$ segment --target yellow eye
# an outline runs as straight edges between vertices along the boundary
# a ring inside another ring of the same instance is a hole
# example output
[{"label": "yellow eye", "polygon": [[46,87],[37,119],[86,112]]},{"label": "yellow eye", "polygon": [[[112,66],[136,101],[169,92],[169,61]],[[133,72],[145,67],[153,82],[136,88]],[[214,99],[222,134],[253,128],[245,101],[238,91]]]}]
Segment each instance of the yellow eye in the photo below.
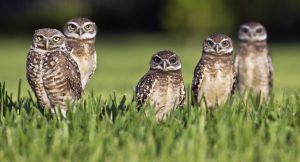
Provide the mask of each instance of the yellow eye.
[{"label": "yellow eye", "polygon": [[53,37],[53,41],[58,42],[60,39],[60,37]]},{"label": "yellow eye", "polygon": [[39,41],[43,40],[43,36],[39,36],[41,35],[37,36],[36,35],[36,40]]}]

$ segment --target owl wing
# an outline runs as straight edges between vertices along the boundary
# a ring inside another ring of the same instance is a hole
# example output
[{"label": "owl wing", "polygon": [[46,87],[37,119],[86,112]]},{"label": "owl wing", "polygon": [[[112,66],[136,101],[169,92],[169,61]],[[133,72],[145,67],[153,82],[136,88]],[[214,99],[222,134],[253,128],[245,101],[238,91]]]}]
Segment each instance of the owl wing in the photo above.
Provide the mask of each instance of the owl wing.
[{"label": "owl wing", "polygon": [[80,98],[83,91],[81,83],[81,74],[80,74],[78,66],[74,59],[73,59],[70,54],[72,50],[68,49],[64,52],[60,52],[60,53],[58,56],[59,63],[61,66],[59,67],[61,67],[64,74],[65,80],[67,83],[67,85],[73,95],[76,99],[78,99]]},{"label": "owl wing", "polygon": [[30,51],[27,56],[26,65],[26,77],[29,84],[32,89],[32,90],[36,91],[34,90],[36,86],[37,88],[37,82],[34,81],[34,78],[36,74],[34,73],[35,67],[34,63],[33,65],[33,60],[35,59],[35,55],[34,55],[33,51]]},{"label": "owl wing", "polygon": [[270,55],[268,55],[267,59],[267,63],[269,70],[268,78],[269,82],[269,92],[272,92],[273,86],[273,67],[272,60]]},{"label": "owl wing", "polygon": [[186,96],[186,92],[184,83],[182,80],[180,87],[181,85],[180,94],[180,101],[179,106],[181,106],[185,105]]},{"label": "owl wing", "polygon": [[89,76],[89,79],[91,79],[94,74],[96,70],[97,62],[97,54],[95,50],[92,55],[96,58],[94,58],[95,64],[93,66],[93,70],[91,72]]},{"label": "owl wing", "polygon": [[152,90],[155,84],[155,79],[153,75],[149,72],[143,76],[138,83],[135,90],[136,91],[137,105],[138,109],[140,109],[147,99],[151,93]]},{"label": "owl wing", "polygon": [[232,87],[231,94],[234,94],[237,84],[237,75],[235,71],[234,71],[232,75],[233,80]]},{"label": "owl wing", "polygon": [[66,79],[68,83],[69,88],[71,89],[74,95],[77,99],[81,97],[82,91],[83,91],[81,83],[81,76],[78,65],[77,65],[76,61],[72,58],[71,54],[72,50],[71,49],[67,49],[66,55],[66,61],[65,59],[66,64],[70,67],[70,69],[66,69]]},{"label": "owl wing", "polygon": [[191,92],[192,90],[192,103],[194,104],[195,100],[196,101],[198,97],[198,90],[202,83],[203,78],[204,74],[204,64],[202,59],[201,58],[197,65],[194,71],[194,77],[192,83]]},{"label": "owl wing", "polygon": [[235,83],[238,84],[238,79],[237,75],[239,74],[238,66],[239,64],[239,60],[240,58],[239,53],[237,53],[235,59],[234,65],[235,79]]}]

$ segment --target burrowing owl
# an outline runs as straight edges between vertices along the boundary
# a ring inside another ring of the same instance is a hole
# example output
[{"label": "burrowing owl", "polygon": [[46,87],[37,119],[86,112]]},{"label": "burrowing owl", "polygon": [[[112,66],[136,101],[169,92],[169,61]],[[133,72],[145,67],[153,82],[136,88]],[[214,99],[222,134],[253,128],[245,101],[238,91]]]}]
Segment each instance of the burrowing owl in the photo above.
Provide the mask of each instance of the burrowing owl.
[{"label": "burrowing owl", "polygon": [[235,62],[235,66],[238,78],[238,88],[241,93],[245,93],[247,90],[252,91],[257,94],[261,94],[262,99],[268,99],[271,93],[272,87],[272,71],[273,71],[271,58],[269,54],[267,43],[267,33],[265,27],[259,23],[255,22],[249,22],[242,25],[241,26],[238,33],[238,37],[240,41],[238,50]]},{"label": "burrowing owl", "polygon": [[209,36],[204,40],[203,45],[203,52],[202,56],[197,65],[194,71],[194,76],[192,84],[192,99],[194,104],[196,105],[200,104],[203,105],[202,99],[205,99],[206,103],[206,106],[210,109],[217,104],[224,103],[230,95],[234,92],[235,82],[235,75],[233,61],[233,46],[231,38],[225,35],[221,34],[214,34]]},{"label": "burrowing owl", "polygon": [[65,25],[63,30],[67,40],[66,44],[69,47],[73,50],[71,55],[73,59],[77,62],[81,75],[81,79],[83,90],[91,77],[94,73],[96,69],[97,60],[97,56],[95,48],[95,43],[97,31],[97,27],[95,23],[90,20],[86,18],[76,18],[69,20]]},{"label": "burrowing owl", "polygon": [[63,34],[59,31],[55,29],[44,28],[35,31],[29,53],[27,57],[26,69],[26,73],[27,79],[31,87],[37,98],[39,105],[43,108],[48,107],[52,108],[56,106],[60,107],[64,116],[66,111],[66,101],[70,100],[70,101],[78,99],[81,97],[82,90],[80,78],[80,73],[77,65],[70,55],[70,50],[65,47],[65,38]]},{"label": "burrowing owl", "polygon": [[155,54],[154,54],[150,62],[150,70],[143,76],[139,82],[136,87],[136,93],[138,108],[140,108],[145,102],[149,102],[153,106],[155,107],[156,117],[157,121],[163,119],[165,115],[173,109],[178,106],[182,106],[185,102],[185,88],[181,72],[181,63],[177,55],[170,51],[161,51]]}]

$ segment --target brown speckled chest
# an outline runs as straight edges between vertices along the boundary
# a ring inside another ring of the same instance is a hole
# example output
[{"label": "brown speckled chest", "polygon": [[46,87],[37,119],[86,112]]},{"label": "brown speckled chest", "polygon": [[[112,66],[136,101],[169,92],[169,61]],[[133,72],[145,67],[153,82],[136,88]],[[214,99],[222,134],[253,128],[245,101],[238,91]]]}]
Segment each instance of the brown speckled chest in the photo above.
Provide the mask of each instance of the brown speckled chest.
[{"label": "brown speckled chest", "polygon": [[185,96],[185,92],[183,80],[181,74],[181,72],[169,72],[167,73],[159,71],[160,72],[153,73],[153,75],[155,79],[154,85],[149,96],[149,102],[153,105],[154,105],[155,109],[158,119],[161,119],[163,116],[165,114],[174,108],[182,104],[183,104]]},{"label": "brown speckled chest", "polygon": [[252,90],[257,93],[261,91],[263,91],[266,96],[267,97],[269,93],[269,78],[270,68],[268,62],[268,49],[266,45],[266,44],[241,43],[239,47],[239,62],[237,66],[238,75],[239,83],[238,85],[239,91],[243,92],[246,90]]},{"label": "brown speckled chest", "polygon": [[216,56],[204,55],[202,58],[204,66],[203,73],[203,79],[201,85],[200,83],[197,97],[198,96],[197,100],[200,102],[201,98],[205,97],[207,104],[208,108],[213,106],[217,103],[220,104],[225,102],[231,93],[234,81],[233,79],[234,69],[232,60],[231,56]]}]

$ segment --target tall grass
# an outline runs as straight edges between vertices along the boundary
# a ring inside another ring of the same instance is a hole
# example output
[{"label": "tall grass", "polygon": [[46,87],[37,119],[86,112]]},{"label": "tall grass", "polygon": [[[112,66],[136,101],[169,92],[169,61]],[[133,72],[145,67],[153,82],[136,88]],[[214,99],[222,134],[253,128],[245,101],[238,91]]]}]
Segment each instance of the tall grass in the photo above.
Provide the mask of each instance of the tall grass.
[{"label": "tall grass", "polygon": [[248,102],[244,103],[238,95],[233,96],[227,103],[219,107],[211,114],[190,105],[172,112],[165,121],[157,123],[154,116],[146,117],[143,110],[151,108],[146,106],[141,112],[137,112],[136,103],[126,96],[119,99],[113,93],[109,98],[105,99],[90,93],[86,99],[70,105],[67,117],[63,118],[59,115],[39,110],[34,97],[30,93],[23,97],[18,94],[10,94],[5,88],[5,83],[0,83],[0,107],[1,111],[0,118],[0,161],[26,161],[30,162],[41,161],[45,162],[56,161],[67,161],[78,162],[87,161],[92,162],[105,161],[109,162],[114,161],[181,161],[253,161],[257,162],[276,161],[285,161],[294,162],[300,160],[300,104],[299,95],[291,93],[283,94],[283,98],[274,97],[269,104],[264,104],[258,107],[253,98],[249,98]]}]

